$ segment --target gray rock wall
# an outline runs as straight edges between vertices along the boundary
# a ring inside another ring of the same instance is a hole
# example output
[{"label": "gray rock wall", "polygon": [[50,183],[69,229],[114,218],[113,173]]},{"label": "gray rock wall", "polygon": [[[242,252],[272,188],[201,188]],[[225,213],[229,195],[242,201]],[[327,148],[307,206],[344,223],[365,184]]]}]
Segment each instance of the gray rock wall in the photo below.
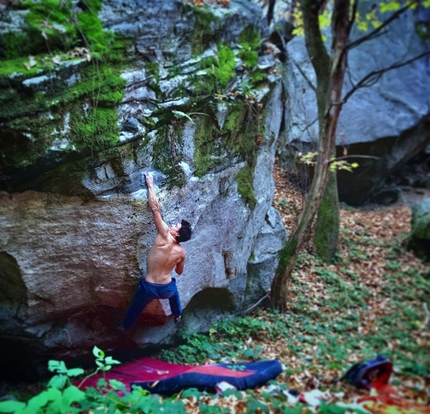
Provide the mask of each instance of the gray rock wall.
[{"label": "gray rock wall", "polygon": [[[338,156],[342,156],[346,148],[348,155],[368,156],[369,158],[349,158],[349,162],[356,162],[360,165],[353,173],[341,172],[337,175],[340,199],[354,205],[360,204],[373,195],[384,184],[384,179],[424,148],[430,142],[429,127],[430,101],[430,64],[428,55],[412,63],[387,72],[367,87],[357,90],[343,107],[337,130],[337,140]],[[423,8],[406,14],[388,26],[385,34],[352,49],[348,56],[348,72],[345,78],[344,95],[364,77],[372,72],[405,62],[430,50],[430,43],[418,36],[415,29],[417,25],[429,25],[430,19],[429,12]],[[303,37],[296,37],[287,44],[288,93],[291,112],[291,116],[286,125],[285,146],[281,146],[283,164],[289,168],[294,168],[294,159],[297,152],[315,151],[318,134],[317,112],[315,102],[315,95],[301,72],[315,85],[315,75],[306,52]],[[351,34],[351,40],[363,36],[366,32],[356,31]],[[362,3],[362,9],[372,6]],[[387,15],[380,15],[381,20],[386,19]]]},{"label": "gray rock wall", "polygon": [[[145,170],[153,173],[164,220],[169,224],[185,217],[194,228],[193,238],[184,245],[187,255],[184,273],[176,279],[184,310],[183,329],[207,330],[214,321],[241,311],[266,293],[278,262],[278,253],[286,239],[286,232],[276,210],[271,206],[274,189],[272,174],[276,143],[283,116],[283,80],[277,72],[274,57],[270,55],[259,56],[265,67],[246,67],[246,59],[240,55],[239,37],[247,26],[265,34],[260,9],[248,1],[232,1],[229,9],[213,6],[206,38],[192,39],[199,12],[179,1],[148,1],[122,2],[105,0],[99,15],[103,27],[128,38],[127,60],[113,79],[105,76],[104,81],[116,83],[94,107],[94,91],[86,95],[77,86],[85,85],[86,58],[59,66],[49,83],[42,80],[43,70],[33,75],[24,72],[1,77],[2,84],[19,93],[21,87],[32,88],[27,98],[18,98],[18,112],[0,111],[0,134],[7,138],[2,149],[0,208],[0,264],[1,286],[7,295],[0,294],[0,339],[2,352],[19,349],[17,356],[1,362],[3,370],[14,364],[15,373],[28,371],[32,363],[44,365],[49,358],[65,358],[90,353],[94,344],[106,351],[175,343],[177,327],[163,318],[170,313],[168,303],[152,304],[134,330],[125,336],[116,329],[132,299],[138,281],[145,274],[145,259],[156,234],[147,202],[147,193],[142,174]],[[211,77],[200,65],[209,57],[217,57],[220,42],[229,46],[236,56],[235,75],[226,88],[197,92],[196,81]],[[104,127],[100,118],[85,124],[91,113],[99,114],[101,108],[111,126],[90,146],[76,139],[83,133],[82,125]],[[56,106],[38,107],[33,100],[38,89],[46,96],[59,90]],[[237,92],[243,81],[254,90],[252,96]],[[260,69],[263,78],[252,84],[251,74]],[[116,88],[122,97],[117,104],[109,93]],[[20,123],[26,117],[32,121],[24,134]],[[27,152],[12,146],[13,139],[20,140]],[[70,97],[64,89],[65,78],[74,92]],[[116,68],[114,61],[111,68],[100,67],[100,76]],[[102,139],[115,130],[110,144]],[[0,88],[0,99],[10,92]],[[223,93],[221,98],[214,98],[215,91]]]}]

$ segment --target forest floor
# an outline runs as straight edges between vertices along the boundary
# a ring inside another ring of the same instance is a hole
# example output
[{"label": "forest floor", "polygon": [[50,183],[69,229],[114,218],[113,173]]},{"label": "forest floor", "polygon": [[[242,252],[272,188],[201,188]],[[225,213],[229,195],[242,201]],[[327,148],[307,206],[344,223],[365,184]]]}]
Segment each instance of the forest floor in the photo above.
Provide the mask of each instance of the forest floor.
[{"label": "forest floor", "polygon": [[[349,405],[349,412],[363,412],[365,403],[368,412],[429,412],[430,394],[430,329],[424,303],[430,307],[430,267],[407,250],[407,236],[410,232],[411,209],[407,201],[389,207],[367,206],[363,209],[342,207],[340,213],[340,231],[339,248],[331,264],[323,264],[314,253],[310,243],[301,254],[294,273],[288,311],[284,314],[261,309],[235,322],[229,322],[215,326],[209,338],[197,335],[189,337],[189,342],[172,353],[166,352],[163,359],[184,363],[213,363],[223,361],[278,359],[284,366],[284,372],[276,380],[276,386],[270,385],[241,398],[237,394],[226,397],[183,398],[188,412],[219,412],[207,409],[214,406],[223,407],[233,413],[252,412],[313,412],[342,413],[339,403]],[[376,391],[361,390],[345,382],[335,382],[356,362],[375,359],[378,354],[383,354],[393,362],[393,372],[390,379],[392,398],[387,405],[382,404],[383,393],[372,402],[356,402],[375,395]],[[284,224],[289,233],[293,230],[304,203],[304,195],[288,178],[283,170],[275,166],[273,174],[276,186],[273,204],[280,213]],[[288,390],[301,394],[301,399],[311,403],[302,405],[287,394]],[[403,405],[405,411],[400,411],[399,405]],[[418,195],[411,193],[416,202]],[[321,406],[320,396],[325,402]]]}]

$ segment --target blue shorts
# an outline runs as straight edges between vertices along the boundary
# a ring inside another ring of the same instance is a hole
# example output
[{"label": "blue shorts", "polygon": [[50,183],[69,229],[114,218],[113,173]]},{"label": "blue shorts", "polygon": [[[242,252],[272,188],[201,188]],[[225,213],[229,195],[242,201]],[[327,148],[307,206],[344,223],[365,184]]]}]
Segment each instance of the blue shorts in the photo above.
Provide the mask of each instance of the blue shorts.
[{"label": "blue shorts", "polygon": [[123,323],[124,330],[129,330],[136,322],[139,316],[146,306],[154,299],[169,299],[171,310],[175,318],[178,318],[182,313],[182,309],[176,284],[175,277],[167,284],[158,284],[147,282],[144,278],[139,282],[137,291],[134,299],[127,313]]}]

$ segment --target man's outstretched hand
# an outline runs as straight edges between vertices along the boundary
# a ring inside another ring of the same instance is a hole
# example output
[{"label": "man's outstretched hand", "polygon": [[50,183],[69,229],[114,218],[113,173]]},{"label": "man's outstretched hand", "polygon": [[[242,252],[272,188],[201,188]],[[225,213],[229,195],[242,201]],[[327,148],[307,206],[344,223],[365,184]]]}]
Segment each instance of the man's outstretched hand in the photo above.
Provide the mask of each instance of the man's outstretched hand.
[{"label": "man's outstretched hand", "polygon": [[149,187],[147,188],[151,188],[153,185],[153,176],[149,173],[144,173],[145,178],[147,186]]}]

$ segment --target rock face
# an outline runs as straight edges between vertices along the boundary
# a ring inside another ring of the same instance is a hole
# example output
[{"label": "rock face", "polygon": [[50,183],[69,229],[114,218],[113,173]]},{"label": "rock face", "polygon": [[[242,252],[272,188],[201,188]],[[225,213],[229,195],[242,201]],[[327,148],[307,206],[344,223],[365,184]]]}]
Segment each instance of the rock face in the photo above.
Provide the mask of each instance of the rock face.
[{"label": "rock face", "polygon": [[[351,163],[356,162],[360,167],[352,172],[338,172],[338,185],[340,199],[352,205],[359,205],[376,193],[383,184],[385,179],[427,146],[430,141],[430,67],[428,55],[407,65],[400,65],[430,50],[430,41],[421,39],[417,34],[421,27],[428,27],[430,20],[430,12],[424,8],[406,14],[390,24],[386,34],[364,43],[350,51],[348,59],[349,72],[345,78],[344,95],[363,78],[370,73],[395,65],[399,67],[371,80],[378,80],[367,87],[359,89],[352,95],[343,107],[337,131],[337,155],[342,156],[346,148]],[[303,37],[296,37],[287,44],[288,86],[288,94],[291,111],[290,117],[286,120],[285,147],[281,145],[283,164],[290,169],[294,169],[294,159],[297,152],[315,151],[318,134],[317,114],[314,94],[305,77],[315,85],[315,75],[306,51]],[[357,31],[351,35],[352,40],[361,37],[366,33]],[[374,5],[362,3],[361,7],[369,7]],[[384,20],[387,16],[381,15],[379,19]],[[353,158],[354,155],[366,157]]]},{"label": "rock face", "polygon": [[417,256],[430,260],[430,198],[428,198],[419,203],[412,206],[411,233],[409,243],[409,247],[414,250]]},{"label": "rock face", "polygon": [[[48,12],[37,1],[31,11],[7,8],[8,19],[0,22],[2,37],[0,56],[4,69],[0,73],[0,134],[2,138],[0,165],[0,350],[11,357],[1,359],[0,372],[12,372],[18,377],[46,365],[46,360],[88,354],[94,345],[107,351],[174,343],[177,333],[176,325],[152,326],[141,323],[126,337],[116,329],[132,299],[137,282],[145,274],[145,258],[155,236],[142,173],[152,170],[164,220],[169,224],[185,217],[194,228],[193,238],[184,245],[188,253],[183,275],[176,279],[184,310],[182,329],[207,330],[217,319],[242,311],[268,291],[278,260],[278,254],[286,240],[286,233],[277,211],[271,206],[274,188],[272,174],[276,142],[283,118],[284,84],[272,56],[259,49],[260,38],[265,32],[260,8],[247,1],[232,1],[230,7],[195,8],[183,1],[123,1],[109,0],[98,6],[98,2],[72,3],[71,9],[62,9],[63,17],[37,29]],[[170,313],[164,300],[147,310],[145,315]],[[24,43],[19,50],[11,46],[30,37],[34,42]],[[79,19],[80,32],[70,22]],[[52,46],[49,53],[40,38]]]}]

